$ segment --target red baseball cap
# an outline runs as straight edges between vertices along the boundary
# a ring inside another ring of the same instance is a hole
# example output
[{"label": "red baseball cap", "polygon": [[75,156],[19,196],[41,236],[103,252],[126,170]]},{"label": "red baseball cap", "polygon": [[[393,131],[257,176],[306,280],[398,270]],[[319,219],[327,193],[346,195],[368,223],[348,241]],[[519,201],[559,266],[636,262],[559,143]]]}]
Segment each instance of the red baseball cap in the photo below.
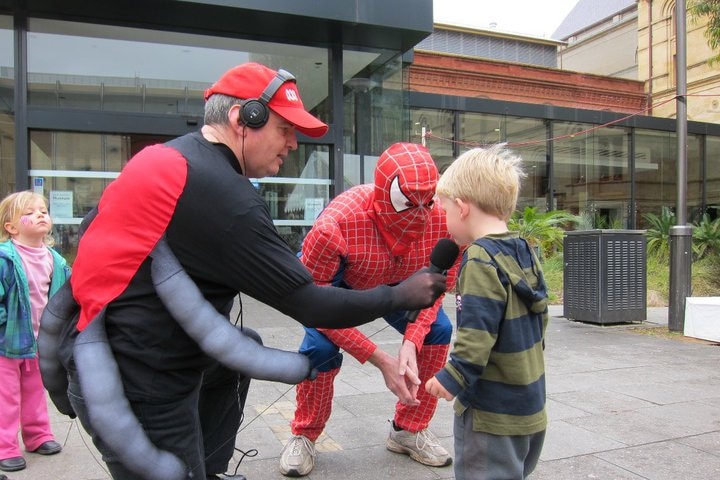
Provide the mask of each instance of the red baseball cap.
[{"label": "red baseball cap", "polygon": [[[206,100],[213,94],[218,93],[242,99],[258,99],[274,79],[278,76],[278,72],[258,63],[249,62],[232,68],[226,72],[209,88],[204,91],[204,99]],[[295,126],[297,130],[310,137],[322,137],[328,130],[328,126],[306,111],[299,94],[294,80],[284,81],[267,104],[271,110]]]}]

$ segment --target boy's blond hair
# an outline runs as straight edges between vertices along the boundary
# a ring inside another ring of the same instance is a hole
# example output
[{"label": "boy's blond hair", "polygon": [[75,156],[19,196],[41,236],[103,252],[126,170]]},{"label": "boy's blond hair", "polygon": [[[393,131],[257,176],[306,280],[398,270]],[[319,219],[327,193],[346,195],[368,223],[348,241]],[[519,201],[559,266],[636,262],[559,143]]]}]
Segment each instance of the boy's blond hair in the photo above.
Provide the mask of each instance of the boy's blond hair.
[{"label": "boy's blond hair", "polygon": [[[18,221],[32,201],[36,199],[41,199],[47,208],[49,203],[45,197],[31,190],[27,190],[10,194],[0,201],[0,231],[0,241],[6,241],[10,239],[10,234],[4,227],[5,223]],[[44,244],[48,246],[54,245],[54,238],[48,233],[43,240]]]},{"label": "boy's blond hair", "polygon": [[457,198],[473,204],[486,213],[507,221],[516,207],[520,189],[521,181],[526,176],[521,167],[522,159],[507,149],[506,144],[502,143],[485,148],[474,148],[460,155],[447,169],[441,176],[438,182],[436,190],[437,194],[452,199]]}]

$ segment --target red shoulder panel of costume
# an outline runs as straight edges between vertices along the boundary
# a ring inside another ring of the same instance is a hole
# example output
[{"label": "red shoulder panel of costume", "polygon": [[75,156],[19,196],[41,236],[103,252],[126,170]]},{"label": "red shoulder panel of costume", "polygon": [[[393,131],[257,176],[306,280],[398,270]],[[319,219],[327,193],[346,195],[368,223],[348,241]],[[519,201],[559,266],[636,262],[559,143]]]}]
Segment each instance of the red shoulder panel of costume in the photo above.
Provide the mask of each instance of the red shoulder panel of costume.
[{"label": "red shoulder panel of costume", "polygon": [[176,150],[164,145],[154,145],[144,149],[129,161],[118,178],[109,185],[103,193],[98,206],[98,214],[86,231],[80,241],[71,279],[74,297],[81,307],[81,313],[77,328],[82,331],[105,306],[123,292],[143,262],[166,230],[186,183],[188,169],[186,159]]}]

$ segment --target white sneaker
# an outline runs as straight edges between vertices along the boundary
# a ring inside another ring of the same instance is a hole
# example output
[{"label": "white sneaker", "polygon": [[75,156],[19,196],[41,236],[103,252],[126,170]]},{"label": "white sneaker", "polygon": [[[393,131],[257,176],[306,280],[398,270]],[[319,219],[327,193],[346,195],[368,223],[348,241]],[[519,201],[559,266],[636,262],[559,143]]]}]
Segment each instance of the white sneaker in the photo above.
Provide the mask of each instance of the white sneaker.
[{"label": "white sneaker", "polygon": [[391,424],[390,432],[386,444],[386,448],[392,452],[407,454],[414,460],[425,465],[438,467],[451,465],[452,459],[447,450],[441,446],[437,438],[427,428],[417,433],[413,433],[404,430],[396,431]]},{"label": "white sneaker", "polygon": [[306,437],[302,435],[294,435],[288,442],[283,449],[280,459],[280,470],[283,475],[290,477],[301,477],[310,473],[314,466],[314,461],[316,454],[314,443]]}]

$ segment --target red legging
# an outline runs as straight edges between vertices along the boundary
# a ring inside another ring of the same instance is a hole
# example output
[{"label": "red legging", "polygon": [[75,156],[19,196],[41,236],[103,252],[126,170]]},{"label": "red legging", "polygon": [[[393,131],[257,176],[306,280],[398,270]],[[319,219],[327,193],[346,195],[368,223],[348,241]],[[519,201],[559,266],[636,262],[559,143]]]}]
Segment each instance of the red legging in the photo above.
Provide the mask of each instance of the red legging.
[{"label": "red legging", "polygon": [[[291,430],[294,435],[303,435],[314,442],[321,434],[331,414],[333,394],[334,390],[333,383],[336,376],[339,372],[339,367],[328,371],[319,373],[314,381],[305,380],[296,387],[296,397],[297,407],[294,419],[291,424]],[[437,406],[437,398],[427,394],[424,388],[424,383],[445,365],[450,345],[424,345],[418,356],[418,362],[419,376],[422,383],[418,391],[419,406],[406,406],[397,401],[394,421],[397,426],[405,430],[415,433],[428,427]]]}]

